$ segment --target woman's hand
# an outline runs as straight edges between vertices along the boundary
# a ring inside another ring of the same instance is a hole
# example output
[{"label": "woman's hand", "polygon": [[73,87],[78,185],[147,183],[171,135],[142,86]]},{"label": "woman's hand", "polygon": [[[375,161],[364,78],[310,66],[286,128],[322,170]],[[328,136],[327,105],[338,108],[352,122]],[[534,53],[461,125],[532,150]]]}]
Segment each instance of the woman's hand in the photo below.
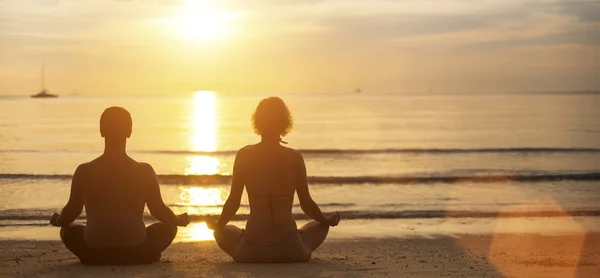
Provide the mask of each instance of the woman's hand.
[{"label": "woman's hand", "polygon": [[58,213],[54,213],[51,218],[50,220],[50,224],[53,226],[58,227],[60,227],[60,224],[58,223],[58,219],[60,215]]},{"label": "woman's hand", "polygon": [[212,216],[211,215],[207,215],[205,219],[205,222],[208,228],[212,230],[216,230],[220,228],[218,221],[214,220]]},{"label": "woman's hand", "polygon": [[327,217],[329,224],[329,226],[334,227],[338,225],[340,220],[340,216],[339,212],[336,211],[336,212],[332,214]]}]

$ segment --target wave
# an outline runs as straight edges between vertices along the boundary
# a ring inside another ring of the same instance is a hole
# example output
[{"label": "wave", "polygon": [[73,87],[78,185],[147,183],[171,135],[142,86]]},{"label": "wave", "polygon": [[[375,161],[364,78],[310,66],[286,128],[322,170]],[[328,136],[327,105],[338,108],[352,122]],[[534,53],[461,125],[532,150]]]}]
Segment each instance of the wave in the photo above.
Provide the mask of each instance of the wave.
[{"label": "wave", "polygon": [[[223,206],[219,204],[215,205],[192,205],[172,204],[168,204],[169,208],[170,207],[189,208],[200,209],[222,208]],[[354,203],[320,203],[319,206],[324,208],[331,207],[352,207],[357,205]],[[249,204],[240,204],[240,208],[250,208]],[[293,204],[293,207],[298,208],[300,208],[300,204]]]},{"label": "wave", "polygon": [[[420,219],[443,218],[512,218],[535,217],[595,217],[600,216],[600,210],[549,211],[482,211],[426,210],[405,210],[401,211],[339,211],[341,217],[346,220],[366,220],[389,219]],[[54,211],[50,210],[6,210],[0,212],[0,226],[11,226],[19,224],[13,221],[39,221],[39,224],[46,225]],[[245,221],[249,219],[249,214],[237,214],[231,219],[234,221]],[[293,216],[295,220],[309,220],[310,218],[304,214],[295,213]],[[190,215],[191,221],[199,222],[205,219],[205,215]],[[143,219],[149,221],[156,221],[152,216],[145,214]],[[81,220],[86,220],[85,214],[77,219]]]},{"label": "wave", "polygon": [[[451,154],[455,153],[459,154],[468,153],[600,153],[600,148],[475,148],[471,149],[453,148],[431,148],[427,149],[415,148],[407,148],[403,149],[391,148],[386,149],[302,149],[298,150],[303,154],[310,155],[318,155],[337,154],[341,155],[362,154],[392,154],[396,153],[419,154]],[[173,154],[179,154],[228,155],[234,154],[238,151],[216,151],[212,152],[194,151],[187,151],[137,151],[140,153]]]},{"label": "wave", "polygon": [[[541,147],[519,147],[515,148],[423,148],[405,148],[401,149],[397,148],[375,149],[299,149],[301,153],[307,155],[349,155],[372,154],[432,154],[475,154],[479,153],[522,154],[540,153],[541,154],[564,153],[600,153],[600,148],[563,148]],[[129,153],[165,154],[184,155],[213,155],[217,156],[234,155],[238,152],[235,150],[209,151],[173,150],[133,150]],[[5,149],[0,151],[2,153],[96,153],[99,151],[81,150],[33,150],[29,149],[15,150]]]},{"label": "wave", "polygon": [[[585,173],[550,173],[520,174],[516,173],[496,174],[458,175],[436,175],[392,176],[309,176],[307,181],[311,184],[331,184],[335,185],[352,184],[418,184],[441,183],[466,183],[519,182],[539,182],[562,181],[596,181],[600,180],[600,172],[589,172]],[[231,180],[231,175],[158,175],[159,183],[163,185],[222,185],[229,184]],[[6,173],[0,175],[0,179],[19,180],[68,180],[72,179],[72,175],[37,174],[16,174]]]}]

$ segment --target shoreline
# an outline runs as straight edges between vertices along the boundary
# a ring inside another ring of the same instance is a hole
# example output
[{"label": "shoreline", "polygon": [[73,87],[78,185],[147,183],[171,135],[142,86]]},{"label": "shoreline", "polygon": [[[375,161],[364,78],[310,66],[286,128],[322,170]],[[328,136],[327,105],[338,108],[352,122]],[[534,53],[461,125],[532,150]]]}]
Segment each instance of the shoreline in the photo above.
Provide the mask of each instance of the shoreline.
[{"label": "shoreline", "polygon": [[[343,220],[339,226],[330,231],[328,238],[336,240],[348,240],[368,238],[399,238],[438,237],[454,237],[462,235],[483,236],[494,234],[535,234],[545,236],[563,236],[600,233],[600,217],[574,217],[565,215],[558,217],[509,217],[487,218],[434,218],[400,219],[377,219]],[[40,221],[33,223],[18,221],[0,221],[0,240],[60,241],[58,228],[50,226],[46,221]],[[193,222],[187,227],[180,227],[174,242],[192,242],[208,240],[214,240],[212,233],[206,226],[205,222]],[[246,221],[231,221],[230,224],[243,228]],[[296,226],[300,227],[307,222],[299,219]],[[147,226],[153,222],[146,222]]]},{"label": "shoreline", "polygon": [[173,244],[164,252],[160,263],[136,266],[84,266],[58,241],[32,241],[6,240],[0,241],[0,277],[58,276],[113,277],[202,277],[209,276],[232,277],[414,277],[595,277],[600,271],[600,233],[548,236],[529,234],[460,235],[455,237],[418,238],[354,239],[336,239],[328,240],[314,252],[311,262],[290,264],[238,264],[221,251],[214,241],[181,242]]}]

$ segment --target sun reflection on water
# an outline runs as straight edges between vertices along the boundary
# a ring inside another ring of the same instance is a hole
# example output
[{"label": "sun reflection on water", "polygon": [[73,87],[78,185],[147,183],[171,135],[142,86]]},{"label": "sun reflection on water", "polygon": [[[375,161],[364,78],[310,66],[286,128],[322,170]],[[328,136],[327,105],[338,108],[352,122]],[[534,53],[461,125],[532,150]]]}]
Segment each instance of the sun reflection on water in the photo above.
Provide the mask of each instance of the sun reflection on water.
[{"label": "sun reflection on water", "polygon": [[185,175],[212,175],[220,173],[219,168],[221,164],[218,158],[202,155],[197,156],[192,156],[188,157],[189,167],[185,171]]},{"label": "sun reflection on water", "polygon": [[223,205],[225,196],[223,191],[218,188],[212,188],[190,187],[181,187],[180,199],[183,202],[182,205],[194,206],[205,207],[212,207],[219,206]]},{"label": "sun reflection on water", "polygon": [[[181,200],[179,204],[186,206],[188,214],[195,215],[219,214],[226,197],[226,192],[225,192],[219,188],[184,187],[180,187],[181,192],[179,196]],[[182,231],[181,239],[185,241],[210,240],[214,239],[212,231],[208,228],[204,222],[192,223]]]},{"label": "sun reflection on water", "polygon": [[[218,128],[217,113],[217,99],[215,93],[211,91],[199,91],[194,94],[191,116],[191,121],[190,125],[192,132],[190,139],[190,146],[191,150],[196,151],[209,152],[216,151],[217,147],[217,132]],[[196,155],[188,157],[189,166],[185,171],[186,175],[218,174],[221,163],[218,158],[205,155]]]},{"label": "sun reflection on water", "polygon": [[[201,152],[212,152],[217,150],[217,133],[218,129],[217,112],[217,98],[214,92],[210,91],[197,91],[194,96],[190,113],[190,126],[191,130],[190,143],[190,150]],[[179,205],[185,206],[188,214],[194,215],[219,214],[227,194],[218,188],[186,187],[181,186],[180,189],[180,200]],[[185,175],[210,175],[219,174],[222,163],[218,158],[208,155],[192,155],[187,158],[189,165],[185,171]],[[181,237],[183,241],[198,240],[214,240],[213,232],[209,230],[204,222],[191,223],[187,228],[183,229]]]},{"label": "sun reflection on water", "polygon": [[199,91],[195,93],[193,101],[192,122],[193,134],[192,132],[191,143],[193,150],[198,151],[215,151],[217,142],[217,119],[216,110],[217,100],[214,92],[210,91]]}]

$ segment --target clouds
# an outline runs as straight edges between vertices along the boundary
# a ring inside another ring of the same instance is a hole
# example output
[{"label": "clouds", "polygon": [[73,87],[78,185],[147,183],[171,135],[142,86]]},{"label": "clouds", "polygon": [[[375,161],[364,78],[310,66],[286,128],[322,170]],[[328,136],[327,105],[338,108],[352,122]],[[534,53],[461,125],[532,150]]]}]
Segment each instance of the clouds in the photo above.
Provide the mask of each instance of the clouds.
[{"label": "clouds", "polygon": [[329,30],[333,33],[340,34],[344,37],[353,37],[359,40],[386,39],[393,39],[405,37],[421,36],[457,32],[479,28],[483,25],[489,24],[484,18],[478,17],[467,17],[455,15],[427,15],[429,16],[417,15],[400,16],[394,15],[370,16],[347,16],[328,18],[324,18],[317,24]]},{"label": "clouds", "polygon": [[[561,43],[589,44],[597,41],[590,38],[600,32],[600,27],[597,23],[600,19],[600,3],[584,1],[558,1],[554,2],[540,1],[508,1],[502,2],[478,1],[470,7],[464,7],[453,9],[445,8],[446,13],[436,13],[434,4],[425,9],[387,9],[383,8],[372,10],[368,13],[364,12],[356,12],[324,14],[312,18],[314,24],[330,31],[327,35],[344,38],[351,41],[404,40],[432,37],[438,35],[446,41],[454,35],[468,34],[472,38],[461,41],[468,45],[477,42],[477,38],[482,38],[479,42],[520,40],[524,43],[534,43],[538,39],[540,44]],[[443,41],[430,40],[432,44],[443,44]],[[493,39],[487,39],[492,32]],[[482,34],[477,37],[476,32]],[[387,1],[379,1],[383,4]]]},{"label": "clouds", "polygon": [[[210,44],[192,44],[179,41],[172,36],[177,31],[161,23],[167,18],[175,16],[185,7],[186,0],[37,0],[0,0],[4,5],[0,12],[1,72],[39,63],[42,58],[55,63],[70,61],[65,67],[65,76],[77,75],[76,68],[87,68],[96,76],[107,76],[102,86],[115,86],[115,76],[135,71],[138,82],[156,88],[175,80],[183,84],[195,84],[194,78],[207,82],[214,80],[231,90],[288,90],[292,87],[302,91],[320,90],[325,91],[347,90],[343,84],[355,82],[383,91],[399,87],[405,90],[426,90],[431,86],[461,90],[473,86],[477,90],[488,88],[514,90],[521,88],[544,88],[567,84],[588,88],[600,85],[585,73],[598,72],[598,64],[594,64],[583,54],[592,55],[600,50],[600,2],[580,0],[314,0],[307,1],[275,0],[240,1],[234,0],[205,0],[217,9],[240,15],[231,21],[232,35],[226,41]],[[196,70],[203,70],[203,77],[193,74]],[[164,69],[166,65],[173,66],[176,70]],[[247,80],[238,84],[230,80]],[[20,71],[13,71],[10,76],[18,75]]]},{"label": "clouds", "polygon": [[[307,42],[340,43],[352,42],[361,44],[389,40],[404,41],[411,39],[429,38],[435,35],[446,38],[476,30],[480,33],[496,32],[494,41],[514,40],[510,29],[519,29],[523,32],[529,29],[539,28],[539,20],[543,20],[545,24],[561,23],[546,34],[549,38],[539,38],[539,34],[532,34],[531,38],[516,38],[528,43],[538,37],[543,44],[554,43],[595,43],[586,33],[592,35],[600,30],[600,1],[565,0],[543,1],[538,0],[508,1],[479,0],[475,1],[459,0],[414,0],[398,1],[388,0],[324,1],[320,0],[304,1],[286,1],[260,0],[259,1],[208,1],[223,9],[234,10],[245,15],[239,24],[244,33],[239,36],[256,37],[283,43],[299,34],[304,35]],[[15,4],[14,0],[9,0],[13,7],[4,13],[4,33],[40,36],[40,33],[81,37],[82,34],[94,32],[107,26],[108,31],[100,34],[109,37],[111,32],[118,33],[119,26],[110,22],[120,22],[121,28],[128,28],[127,23],[147,21],[169,16],[173,6],[181,6],[185,1],[179,0],[133,1],[99,0],[77,1],[73,0],[43,1],[46,5]],[[434,45],[442,42],[429,39]],[[554,18],[556,22],[548,22],[547,18]],[[466,40],[465,44],[473,44],[473,40]],[[301,38],[292,40],[296,43],[301,42]],[[502,39],[504,33],[508,36]]]},{"label": "clouds", "polygon": [[554,11],[558,13],[569,15],[573,16],[577,18],[581,21],[590,22],[596,22],[600,21],[600,2],[596,1],[589,1],[559,1],[553,3]]}]

